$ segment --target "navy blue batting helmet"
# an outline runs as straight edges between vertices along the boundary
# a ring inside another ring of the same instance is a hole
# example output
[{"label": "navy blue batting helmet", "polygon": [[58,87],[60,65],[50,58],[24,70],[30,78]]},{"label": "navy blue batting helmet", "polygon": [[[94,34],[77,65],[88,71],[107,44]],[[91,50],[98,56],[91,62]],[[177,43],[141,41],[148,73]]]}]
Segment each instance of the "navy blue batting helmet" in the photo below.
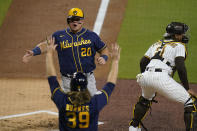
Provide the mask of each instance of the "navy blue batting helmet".
[{"label": "navy blue batting helmet", "polygon": [[84,73],[80,72],[75,72],[73,75],[73,79],[72,77],[70,85],[71,87],[71,91],[85,91],[87,88],[87,84],[88,84],[86,75]]},{"label": "navy blue batting helmet", "polygon": [[166,30],[166,32],[173,35],[176,34],[185,34],[188,30],[189,29],[188,25],[185,24],[180,22],[171,22],[171,23],[167,25]]}]

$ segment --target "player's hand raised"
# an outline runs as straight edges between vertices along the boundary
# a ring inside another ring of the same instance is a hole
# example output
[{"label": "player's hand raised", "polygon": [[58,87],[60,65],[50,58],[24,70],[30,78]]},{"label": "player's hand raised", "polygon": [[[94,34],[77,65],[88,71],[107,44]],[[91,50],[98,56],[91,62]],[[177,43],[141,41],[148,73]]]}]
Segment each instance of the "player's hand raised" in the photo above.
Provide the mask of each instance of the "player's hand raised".
[{"label": "player's hand raised", "polygon": [[115,43],[111,45],[111,54],[110,52],[112,60],[116,60],[119,61],[120,57],[120,53],[121,49],[117,43]]},{"label": "player's hand raised", "polygon": [[22,59],[22,60],[24,63],[28,63],[30,61],[34,54],[32,50],[25,50],[25,54]]},{"label": "player's hand raised", "polygon": [[54,37],[50,37],[48,38],[47,39],[47,52],[51,52],[52,54],[53,50],[54,52],[57,46],[57,44],[55,44],[55,38]]}]

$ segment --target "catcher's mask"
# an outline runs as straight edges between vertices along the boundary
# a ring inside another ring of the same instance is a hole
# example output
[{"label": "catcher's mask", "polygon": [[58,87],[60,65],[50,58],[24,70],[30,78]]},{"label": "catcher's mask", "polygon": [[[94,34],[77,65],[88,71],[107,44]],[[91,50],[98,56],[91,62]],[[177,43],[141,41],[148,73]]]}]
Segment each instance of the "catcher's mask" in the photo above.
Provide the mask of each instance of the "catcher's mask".
[{"label": "catcher's mask", "polygon": [[82,10],[78,8],[73,8],[69,10],[67,18],[67,22],[69,25],[70,22],[82,20],[84,19],[84,14]]},{"label": "catcher's mask", "polygon": [[171,23],[167,25],[166,30],[167,34],[171,36],[174,36],[175,34],[180,35],[184,34],[183,35],[182,42],[184,43],[188,43],[189,39],[189,35],[185,33],[189,30],[188,24],[187,26],[186,24],[179,22],[171,22]]},{"label": "catcher's mask", "polygon": [[85,91],[87,88],[87,84],[88,84],[86,75],[80,72],[75,72],[73,75],[73,79],[72,77],[70,85],[71,87],[71,91]]}]

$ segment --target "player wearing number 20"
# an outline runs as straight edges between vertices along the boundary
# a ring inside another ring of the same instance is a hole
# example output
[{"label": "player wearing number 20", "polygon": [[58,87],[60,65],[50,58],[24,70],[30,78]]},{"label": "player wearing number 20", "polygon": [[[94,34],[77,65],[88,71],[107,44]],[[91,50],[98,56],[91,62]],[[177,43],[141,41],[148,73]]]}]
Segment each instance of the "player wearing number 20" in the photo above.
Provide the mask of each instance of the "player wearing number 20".
[{"label": "player wearing number 20", "polygon": [[108,78],[107,82],[102,90],[97,92],[94,96],[91,97],[90,93],[87,89],[87,83],[88,83],[86,74],[85,73],[79,72],[75,72],[72,76],[70,84],[71,90],[65,94],[61,89],[57,80],[56,76],[56,72],[54,67],[53,58],[53,53],[57,45],[54,45],[54,40],[50,40],[47,51],[46,60],[46,65],[48,80],[50,87],[52,95],[52,99],[56,105],[59,111],[59,125],[60,131],[97,131],[98,125],[98,119],[99,113],[103,107],[107,104],[109,96],[110,96],[115,86],[116,80],[117,82],[118,69],[118,65],[120,57],[120,50],[117,44],[114,45],[112,49],[112,65]]},{"label": "player wearing number 20", "polygon": [[[69,92],[70,90],[70,77],[71,79],[73,73],[76,72],[83,72],[87,76],[88,84],[88,89],[90,92],[91,96],[92,96],[97,92],[96,83],[93,71],[96,67],[95,62],[95,56],[97,52],[101,55],[96,59],[98,63],[98,64],[102,65],[106,64],[108,57],[108,50],[107,46],[100,38],[97,34],[83,27],[84,23],[84,14],[82,10],[78,8],[73,8],[69,10],[67,18],[67,23],[69,27],[65,29],[57,31],[51,36],[55,38],[55,44],[57,44],[57,48],[56,48],[58,56],[61,75],[62,81],[62,88],[65,92]],[[29,62],[32,57],[38,55],[46,53],[46,45],[47,41],[44,41],[40,43],[32,50],[27,50],[27,51],[23,58],[23,62],[25,63]]]}]

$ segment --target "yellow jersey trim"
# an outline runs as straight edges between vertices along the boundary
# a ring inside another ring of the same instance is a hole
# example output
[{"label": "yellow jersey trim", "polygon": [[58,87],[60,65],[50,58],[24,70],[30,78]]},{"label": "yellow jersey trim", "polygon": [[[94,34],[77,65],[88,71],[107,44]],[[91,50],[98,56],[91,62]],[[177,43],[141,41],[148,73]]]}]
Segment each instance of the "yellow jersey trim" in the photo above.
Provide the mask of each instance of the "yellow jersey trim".
[{"label": "yellow jersey trim", "polygon": [[148,58],[150,61],[151,58],[145,55],[144,57]]},{"label": "yellow jersey trim", "polygon": [[104,47],[97,51],[99,52],[99,53],[107,47],[106,43],[104,46]]},{"label": "yellow jersey trim", "polygon": [[107,95],[106,91],[102,90],[100,91],[103,92],[106,96],[107,102],[108,104],[108,93]]},{"label": "yellow jersey trim", "polygon": [[52,94],[51,98],[53,99],[54,96],[57,90],[61,88],[60,87],[56,87],[58,88],[55,88]]},{"label": "yellow jersey trim", "polygon": [[67,31],[66,29],[66,33],[72,38],[72,51],[73,57],[77,71],[78,73],[78,69],[77,64],[75,59],[74,50],[73,52],[73,47],[74,43],[73,45],[73,39],[72,35],[70,35]]},{"label": "yellow jersey trim", "polygon": [[84,34],[87,30],[88,29],[84,29],[86,30],[77,36],[79,37]]}]

